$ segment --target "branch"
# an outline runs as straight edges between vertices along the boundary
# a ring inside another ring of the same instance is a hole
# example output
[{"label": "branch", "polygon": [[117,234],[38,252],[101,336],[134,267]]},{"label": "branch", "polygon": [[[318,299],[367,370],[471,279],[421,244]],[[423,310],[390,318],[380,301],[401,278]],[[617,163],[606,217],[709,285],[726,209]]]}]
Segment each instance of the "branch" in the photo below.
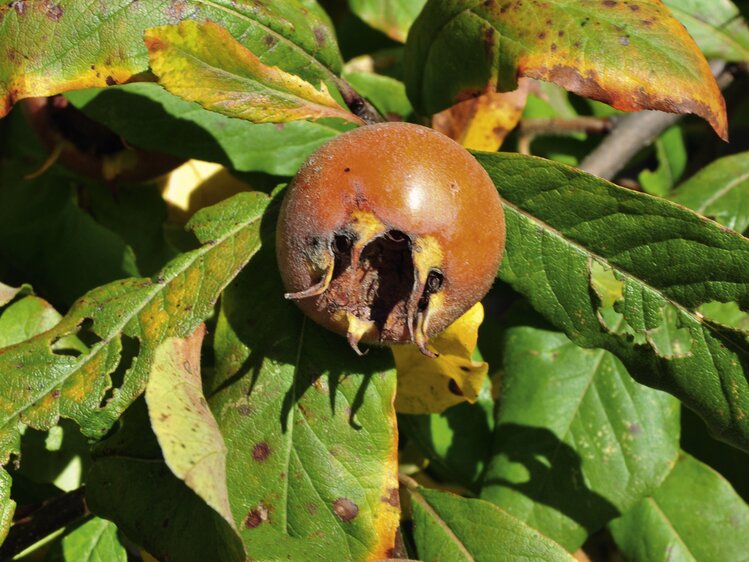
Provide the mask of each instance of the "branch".
[{"label": "branch", "polygon": [[[618,172],[622,170],[635,154],[645,147],[650,145],[660,134],[683,118],[682,114],[674,114],[655,111],[643,111],[622,117],[606,139],[583,160],[579,168],[604,179],[611,180]],[[718,76],[718,85],[724,90],[733,80],[731,71],[724,71],[726,64],[722,61],[716,61],[710,64],[714,74]]]},{"label": "branch", "polygon": [[518,151],[523,154],[531,154],[530,145],[537,136],[562,136],[577,132],[600,134],[610,131],[616,122],[616,118],[587,117],[583,116],[574,118],[529,118],[521,121],[519,130]]},{"label": "branch", "polygon": [[85,503],[85,489],[82,487],[45,502],[37,509],[16,521],[11,528],[6,539],[0,548],[0,561],[9,560],[27,548],[55,531],[72,523],[90,513]]}]

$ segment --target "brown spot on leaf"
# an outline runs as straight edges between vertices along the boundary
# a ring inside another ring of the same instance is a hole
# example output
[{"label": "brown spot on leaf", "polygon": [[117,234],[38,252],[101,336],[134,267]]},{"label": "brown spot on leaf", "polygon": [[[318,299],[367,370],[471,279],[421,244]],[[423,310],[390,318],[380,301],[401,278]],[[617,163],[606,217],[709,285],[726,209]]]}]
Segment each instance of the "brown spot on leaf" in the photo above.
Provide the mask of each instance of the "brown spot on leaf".
[{"label": "brown spot on leaf", "polygon": [[333,504],[333,512],[344,522],[350,522],[358,515],[359,509],[357,505],[354,502],[347,498],[338,498]]},{"label": "brown spot on leaf", "polygon": [[546,32],[541,32],[537,34],[537,38],[540,40],[542,40],[546,38]]},{"label": "brown spot on leaf", "polygon": [[313,31],[315,38],[316,42],[321,46],[325,43],[325,31],[322,27],[318,26],[316,26]]},{"label": "brown spot on leaf", "polygon": [[54,389],[52,393],[52,397],[55,399],[59,398],[61,395],[61,390],[59,389]]},{"label": "brown spot on leaf", "polygon": [[613,7],[617,5],[618,3],[618,1],[614,0],[603,0],[602,3],[605,7]]},{"label": "brown spot on leaf", "polygon": [[62,18],[63,14],[63,9],[59,3],[55,5],[48,5],[46,14],[49,19],[56,22]]},{"label": "brown spot on leaf", "polygon": [[238,413],[242,416],[248,416],[252,413],[252,409],[250,405],[246,404],[242,404],[237,407]]},{"label": "brown spot on leaf", "polygon": [[271,450],[268,444],[264,442],[254,445],[252,452],[252,456],[255,461],[261,462],[266,460],[270,454]]},{"label": "brown spot on leaf", "polygon": [[397,488],[389,488],[388,491],[388,495],[381,498],[381,501],[390,505],[394,507],[399,507],[400,504],[399,499],[399,493]]},{"label": "brown spot on leaf", "polygon": [[110,75],[109,75],[105,78],[105,82],[108,86],[112,86],[117,84],[116,80]]},{"label": "brown spot on leaf", "polygon": [[264,522],[268,520],[268,508],[264,504],[260,503],[256,508],[251,510],[247,515],[244,520],[244,526],[249,529],[255,528]]},{"label": "brown spot on leaf", "polygon": [[636,4],[629,4],[628,6],[630,10],[634,12],[639,10],[640,8],[640,6]]},{"label": "brown spot on leaf", "polygon": [[557,45],[554,43],[552,43],[550,49],[551,47],[551,51],[554,52],[557,50]]},{"label": "brown spot on leaf", "polygon": [[269,34],[263,38],[263,40],[264,44],[269,48],[273,46],[277,43],[277,39],[273,36]]},{"label": "brown spot on leaf", "polygon": [[13,8],[16,12],[18,16],[23,16],[26,11],[26,0],[15,0],[10,3],[10,8]]},{"label": "brown spot on leaf", "polygon": [[305,506],[306,511],[311,515],[316,515],[318,508],[316,504],[311,502],[308,502]]}]

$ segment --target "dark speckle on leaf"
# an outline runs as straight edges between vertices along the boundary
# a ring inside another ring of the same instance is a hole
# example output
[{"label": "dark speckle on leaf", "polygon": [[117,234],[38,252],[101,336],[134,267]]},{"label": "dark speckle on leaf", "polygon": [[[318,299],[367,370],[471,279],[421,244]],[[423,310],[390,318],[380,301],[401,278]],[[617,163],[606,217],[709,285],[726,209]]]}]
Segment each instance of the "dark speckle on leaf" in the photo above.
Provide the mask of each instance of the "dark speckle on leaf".
[{"label": "dark speckle on leaf", "polygon": [[606,7],[613,7],[617,5],[618,3],[618,1],[614,0],[603,0],[602,4]]},{"label": "dark speckle on leaf", "polygon": [[117,84],[117,83],[111,75],[110,75],[106,77],[105,81],[108,86],[112,86]]},{"label": "dark speckle on leaf", "polygon": [[60,20],[63,15],[63,8],[58,4],[48,6],[46,15],[50,19],[56,22]]},{"label": "dark speckle on leaf", "polygon": [[254,445],[252,452],[252,456],[255,461],[261,462],[266,460],[270,454],[271,450],[268,444],[264,442]]},{"label": "dark speckle on leaf", "polygon": [[333,512],[344,522],[350,522],[358,515],[359,509],[357,505],[354,502],[347,498],[338,498],[333,504]]},{"label": "dark speckle on leaf", "polygon": [[15,0],[10,3],[10,7],[14,9],[19,16],[23,16],[26,11],[26,0]]}]

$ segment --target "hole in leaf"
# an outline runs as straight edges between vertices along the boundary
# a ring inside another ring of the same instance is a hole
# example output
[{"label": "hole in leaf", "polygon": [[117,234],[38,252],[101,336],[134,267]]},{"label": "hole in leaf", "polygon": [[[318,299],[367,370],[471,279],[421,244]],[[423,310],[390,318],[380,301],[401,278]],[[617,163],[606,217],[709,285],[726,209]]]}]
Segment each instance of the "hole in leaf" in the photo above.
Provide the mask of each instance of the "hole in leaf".
[{"label": "hole in leaf", "polygon": [[131,367],[135,358],[139,355],[140,349],[140,342],[138,338],[134,338],[123,334],[121,337],[122,351],[121,349],[120,360],[117,367],[111,375],[111,386],[105,393],[100,403],[100,408],[104,408],[107,404],[114,396],[116,391],[123,385],[126,373]]}]

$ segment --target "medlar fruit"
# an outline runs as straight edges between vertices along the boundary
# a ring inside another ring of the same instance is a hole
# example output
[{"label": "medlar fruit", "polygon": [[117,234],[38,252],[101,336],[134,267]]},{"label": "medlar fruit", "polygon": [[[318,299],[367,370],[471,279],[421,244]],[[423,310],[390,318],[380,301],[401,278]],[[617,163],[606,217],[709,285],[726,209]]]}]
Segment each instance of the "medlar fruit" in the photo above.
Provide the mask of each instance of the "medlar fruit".
[{"label": "medlar fruit", "polygon": [[287,188],[277,227],[277,259],[288,297],[316,322],[345,336],[357,354],[359,342],[375,344],[415,343],[425,355],[435,356],[427,347],[429,337],[442,331],[484,296],[491,286],[501,260],[505,238],[504,216],[496,188],[485,171],[463,147],[432,129],[407,123],[388,123],[365,126],[336,137],[311,155]]}]

